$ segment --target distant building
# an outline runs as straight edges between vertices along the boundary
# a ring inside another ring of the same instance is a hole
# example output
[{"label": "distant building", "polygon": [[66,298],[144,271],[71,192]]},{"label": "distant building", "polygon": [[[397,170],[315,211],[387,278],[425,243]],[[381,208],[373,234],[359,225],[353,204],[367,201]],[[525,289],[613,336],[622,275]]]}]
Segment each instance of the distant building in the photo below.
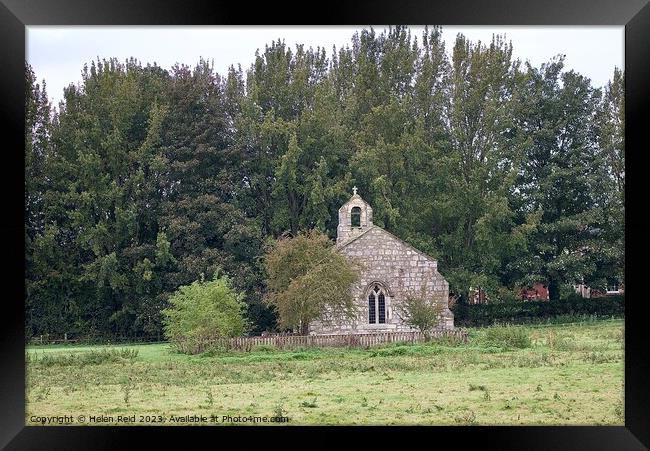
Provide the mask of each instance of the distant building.
[{"label": "distant building", "polygon": [[537,282],[530,287],[522,288],[520,291],[520,298],[525,301],[531,301],[535,300],[544,301],[549,301],[549,291],[547,285],[540,282]]},{"label": "distant building", "polygon": [[575,284],[574,287],[575,291],[584,298],[599,298],[609,296],[620,295],[624,295],[624,286],[615,281],[608,284],[603,291],[603,289],[592,288],[587,285],[583,282],[579,284]]},{"label": "distant building", "polygon": [[487,304],[489,300],[487,293],[482,287],[470,287],[469,289],[468,304]]}]

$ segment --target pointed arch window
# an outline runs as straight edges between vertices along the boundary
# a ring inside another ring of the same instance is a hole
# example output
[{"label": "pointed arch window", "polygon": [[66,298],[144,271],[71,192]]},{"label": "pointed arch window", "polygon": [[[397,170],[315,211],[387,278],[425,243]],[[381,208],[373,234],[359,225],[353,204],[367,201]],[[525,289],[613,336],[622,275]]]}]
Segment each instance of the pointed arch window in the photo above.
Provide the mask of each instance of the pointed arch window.
[{"label": "pointed arch window", "polygon": [[380,285],[376,284],[371,291],[368,297],[368,318],[369,324],[382,324],[386,323],[386,299],[385,290]]},{"label": "pointed arch window", "polygon": [[374,293],[370,293],[368,300],[369,304],[369,323],[371,324],[375,324],[376,322],[376,298]]},{"label": "pointed arch window", "polygon": [[359,227],[361,226],[360,221],[361,223],[361,208],[359,207],[353,207],[351,211],[351,227]]}]

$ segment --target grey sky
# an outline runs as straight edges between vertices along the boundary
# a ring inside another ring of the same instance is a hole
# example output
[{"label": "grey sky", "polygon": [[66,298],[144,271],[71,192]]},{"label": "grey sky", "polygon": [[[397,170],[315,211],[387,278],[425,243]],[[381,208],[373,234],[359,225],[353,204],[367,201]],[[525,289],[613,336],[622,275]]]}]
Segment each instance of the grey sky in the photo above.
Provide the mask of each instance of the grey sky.
[{"label": "grey sky", "polygon": [[[80,82],[83,64],[101,58],[117,57],[121,61],[133,56],[144,64],[155,62],[164,68],[169,68],[178,62],[193,65],[201,58],[213,61],[216,72],[224,74],[230,65],[240,63],[245,71],[253,61],[256,49],[264,50],[265,45],[280,38],[293,49],[299,42],[307,47],[325,47],[327,56],[331,56],[332,46],[339,48],[349,43],[355,30],[361,30],[364,26],[200,26],[182,27],[152,26],[147,27],[105,26],[100,27],[72,26],[31,26],[26,29],[26,59],[33,67],[39,81],[45,79],[49,96],[57,104],[62,99],[63,89],[67,84]],[[551,27],[495,26],[443,26],[443,38],[449,53],[457,33],[462,33],[473,41],[489,42],[495,33],[505,34],[507,40],[512,40],[514,57],[537,66],[558,54],[566,54],[565,68],[574,70],[590,78],[595,87],[606,85],[616,67],[624,67],[624,26],[555,26]],[[424,26],[412,26],[412,34],[420,40]],[[373,26],[378,32],[387,27]]]}]

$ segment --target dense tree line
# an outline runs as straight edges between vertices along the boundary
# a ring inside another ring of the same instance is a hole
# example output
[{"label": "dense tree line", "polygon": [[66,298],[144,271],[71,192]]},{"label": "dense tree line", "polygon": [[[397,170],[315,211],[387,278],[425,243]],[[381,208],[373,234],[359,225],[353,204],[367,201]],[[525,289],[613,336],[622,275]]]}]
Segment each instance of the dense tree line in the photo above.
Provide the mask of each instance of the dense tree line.
[{"label": "dense tree line", "polygon": [[265,292],[262,253],[269,239],[315,228],[336,235],[337,209],[349,196],[353,184],[373,206],[376,222],[436,258],[454,293],[465,297],[470,286],[486,288],[493,298],[508,298],[517,286],[542,280],[549,284],[552,299],[559,298],[562,287],[580,280],[599,287],[612,278],[623,280],[624,201],[623,74],[617,69],[607,87],[595,89],[588,78],[564,68],[562,56],[536,68],[512,58],[512,45],[496,35],[490,43],[471,42],[458,34],[451,54],[446,53],[441,28],[427,29],[422,36],[412,36],[408,27],[393,27],[382,33],[367,28],[353,35],[351,45],[337,50],[289,48],[281,41],[270,43],[245,72],[239,67],[218,75],[206,60],[193,67],[178,65],[168,70],[131,59],[123,63],[113,59],[92,62],[82,71],[82,84],[66,87],[63,101],[54,109],[30,67],[26,68],[25,238],[26,242],[26,335],[53,334],[155,336],[161,332],[161,312],[174,290],[204,276],[209,279],[219,267],[232,278],[233,288],[244,292],[254,332],[275,326],[276,317],[262,302]]}]

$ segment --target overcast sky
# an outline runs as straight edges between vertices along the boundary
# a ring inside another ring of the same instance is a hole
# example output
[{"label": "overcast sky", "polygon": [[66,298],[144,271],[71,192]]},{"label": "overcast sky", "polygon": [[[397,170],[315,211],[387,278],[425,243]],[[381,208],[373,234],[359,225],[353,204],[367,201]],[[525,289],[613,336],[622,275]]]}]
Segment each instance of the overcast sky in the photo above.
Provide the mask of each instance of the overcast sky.
[{"label": "overcast sky", "polygon": [[[365,26],[202,26],[180,27],[152,26],[147,27],[125,26],[29,26],[26,30],[26,58],[34,70],[39,81],[45,79],[49,96],[56,106],[62,98],[64,87],[71,83],[80,83],[83,65],[93,60],[114,57],[122,61],[133,56],[145,64],[155,62],[164,68],[169,68],[178,62],[193,66],[201,57],[213,62],[217,73],[225,74],[231,64],[241,64],[245,71],[254,60],[255,51],[280,38],[291,48],[300,43],[307,47],[325,47],[327,57],[331,56],[333,44],[338,48],[350,43],[353,33]],[[566,55],[565,68],[574,70],[590,78],[594,87],[606,85],[616,67],[624,67],[624,26],[541,27],[505,26],[443,26],[443,37],[449,54],[457,33],[462,33],[473,41],[490,42],[493,34],[504,34],[513,44],[513,56],[537,66],[558,54]],[[420,42],[423,26],[412,26],[412,33]],[[388,27],[373,26],[378,32]]]}]

